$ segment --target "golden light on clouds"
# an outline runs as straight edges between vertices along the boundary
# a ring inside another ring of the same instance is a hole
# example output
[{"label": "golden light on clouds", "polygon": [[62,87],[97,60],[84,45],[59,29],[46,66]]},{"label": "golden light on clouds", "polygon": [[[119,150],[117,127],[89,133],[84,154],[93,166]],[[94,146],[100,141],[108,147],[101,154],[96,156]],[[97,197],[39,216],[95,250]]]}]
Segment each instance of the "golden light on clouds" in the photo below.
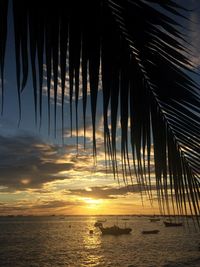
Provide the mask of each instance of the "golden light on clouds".
[{"label": "golden light on clouds", "polygon": [[[123,183],[123,173],[119,166],[119,181],[115,180],[111,169],[106,168],[105,159],[105,154],[100,150],[97,156],[97,164],[94,164],[94,159],[90,151],[86,151],[80,147],[78,154],[74,145],[70,145],[63,147],[45,144],[34,138],[27,136],[27,138],[23,137],[16,139],[15,143],[17,150],[13,146],[11,152],[8,145],[4,149],[9,155],[17,152],[20,156],[13,159],[13,164],[21,167],[14,170],[11,168],[7,168],[6,173],[6,177],[0,177],[0,194],[0,214],[25,214],[46,215],[50,214],[81,215],[105,215],[153,213],[157,213],[157,210],[153,210],[148,201],[145,202],[146,209],[142,209],[140,190],[136,180],[134,184]],[[28,152],[30,151],[34,152],[34,157]],[[6,141],[10,144],[10,138]],[[120,158],[119,153],[116,158]]]},{"label": "golden light on clouds", "polygon": [[22,183],[20,184],[27,185],[32,181],[28,178],[24,178],[23,180],[22,178],[20,182]]}]

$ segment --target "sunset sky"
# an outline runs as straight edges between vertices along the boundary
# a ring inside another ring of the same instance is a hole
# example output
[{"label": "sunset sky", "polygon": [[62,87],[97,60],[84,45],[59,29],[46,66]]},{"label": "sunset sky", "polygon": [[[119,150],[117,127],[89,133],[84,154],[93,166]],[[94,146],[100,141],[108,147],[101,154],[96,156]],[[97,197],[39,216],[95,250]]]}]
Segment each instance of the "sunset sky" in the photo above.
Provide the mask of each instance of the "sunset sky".
[{"label": "sunset sky", "polygon": [[[88,104],[87,119],[87,127],[86,150],[83,149],[83,133],[82,110],[82,103],[80,98],[79,111],[79,129],[78,133],[79,139],[78,152],[76,146],[76,141],[75,130],[72,138],[70,134],[69,109],[69,102],[66,96],[65,113],[65,124],[64,145],[62,144],[61,131],[61,109],[59,103],[58,106],[56,138],[54,137],[53,120],[53,95],[52,98],[52,115],[51,132],[48,136],[47,113],[47,107],[44,102],[48,101],[44,84],[43,101],[43,112],[41,129],[35,125],[34,118],[34,109],[32,85],[32,81],[30,79],[22,95],[22,120],[18,128],[18,107],[16,81],[14,58],[14,47],[12,21],[10,18],[9,23],[8,43],[6,55],[5,76],[5,106],[3,115],[0,118],[0,215],[17,214],[47,215],[54,214],[80,215],[115,214],[150,214],[158,213],[158,209],[156,199],[156,195],[153,191],[154,204],[152,208],[147,196],[143,195],[143,206],[141,199],[140,188],[136,181],[133,182],[133,186],[124,183],[121,171],[119,168],[119,181],[115,180],[111,171],[106,169],[103,142],[102,107],[102,94],[100,89],[97,110],[97,146],[98,150],[97,159],[97,164],[94,164],[94,160],[92,156],[92,133],[90,109]],[[195,30],[190,33],[190,37],[194,46],[194,53],[199,56],[191,58],[199,67],[200,55],[198,50],[200,37],[197,33],[199,30],[199,25],[188,22],[188,30]],[[191,20],[199,22],[199,11],[191,13]],[[117,136],[119,144],[120,142],[120,129]],[[154,174],[152,170],[152,181]]]},{"label": "sunset sky", "polygon": [[[76,144],[57,144],[57,140],[49,137],[44,138],[41,134],[29,129],[17,128],[14,120],[5,116],[6,117],[1,119],[0,154],[1,161],[0,188],[1,192],[0,199],[0,214],[47,214],[51,213],[72,214],[126,214],[150,212],[149,202],[145,203],[145,209],[141,205],[141,198],[138,185],[136,184],[132,187],[125,185],[123,181],[121,172],[119,171],[120,184],[114,179],[111,171],[106,169],[103,148],[103,137],[100,130],[98,136],[98,149],[97,164],[95,165],[92,155],[91,146],[92,139],[88,131],[87,144],[87,148],[84,152],[83,145],[79,144],[79,149],[77,154]],[[70,137],[66,137],[66,143],[71,142]]]}]

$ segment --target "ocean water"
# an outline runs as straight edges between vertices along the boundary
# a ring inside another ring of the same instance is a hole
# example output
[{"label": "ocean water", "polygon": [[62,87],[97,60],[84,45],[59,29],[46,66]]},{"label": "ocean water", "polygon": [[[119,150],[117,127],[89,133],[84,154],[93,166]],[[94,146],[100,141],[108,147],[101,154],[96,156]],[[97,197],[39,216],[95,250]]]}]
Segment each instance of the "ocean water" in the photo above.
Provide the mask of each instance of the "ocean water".
[{"label": "ocean water", "polygon": [[[95,221],[103,217],[93,216],[71,216],[61,217],[54,216],[50,217],[0,217],[0,267],[87,267],[93,267],[97,266],[106,267],[177,267],[188,266],[195,267],[200,266],[200,234],[189,220],[189,227],[180,227],[168,228],[163,225],[163,221],[151,223],[147,217],[130,216],[128,221],[121,220],[125,217],[104,216],[106,220],[105,226],[117,224],[122,227],[125,225],[132,228],[132,232],[130,235],[112,236],[102,236],[98,229],[94,227]],[[140,231],[149,229],[156,229],[160,230],[159,234],[153,235],[143,235]],[[89,230],[94,230],[94,234],[89,234]]]}]

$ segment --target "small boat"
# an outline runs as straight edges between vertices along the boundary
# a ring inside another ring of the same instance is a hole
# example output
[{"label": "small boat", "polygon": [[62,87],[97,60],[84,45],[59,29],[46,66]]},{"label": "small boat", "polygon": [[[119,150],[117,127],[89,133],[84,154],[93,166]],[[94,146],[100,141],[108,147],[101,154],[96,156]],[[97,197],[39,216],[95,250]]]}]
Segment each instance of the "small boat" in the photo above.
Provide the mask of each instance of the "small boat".
[{"label": "small boat", "polygon": [[101,227],[102,226],[102,222],[96,221],[98,222],[95,222],[94,226],[97,227]]},{"label": "small boat", "polygon": [[155,229],[157,230],[146,230],[142,231],[142,234],[158,234],[159,232],[159,230]]},{"label": "small boat", "polygon": [[183,223],[179,222],[180,223],[173,222],[165,221],[163,222],[166,227],[176,227],[183,226]]},{"label": "small boat", "polygon": [[100,230],[103,235],[117,235],[128,234],[133,230],[130,228],[121,228],[115,225],[110,227],[105,227],[105,228],[102,226],[99,227]]},{"label": "small boat", "polygon": [[160,221],[160,218],[150,218],[150,220],[149,218],[150,222],[155,222]]}]

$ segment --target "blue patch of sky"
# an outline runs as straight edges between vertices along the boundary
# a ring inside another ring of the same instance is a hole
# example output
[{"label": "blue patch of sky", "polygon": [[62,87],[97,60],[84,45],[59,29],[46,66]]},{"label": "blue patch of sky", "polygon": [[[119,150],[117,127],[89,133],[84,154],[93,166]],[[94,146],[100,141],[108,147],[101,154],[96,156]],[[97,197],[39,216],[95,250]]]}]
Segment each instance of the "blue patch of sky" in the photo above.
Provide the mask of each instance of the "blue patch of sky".
[{"label": "blue patch of sky", "polygon": [[[43,138],[49,142],[61,144],[62,143],[61,118],[61,106],[57,105],[57,135],[55,140],[54,133],[54,119],[53,112],[54,107],[52,102],[51,105],[51,128],[50,135],[48,135],[48,127],[47,96],[43,93],[43,105],[42,126],[40,130],[38,126],[35,125],[34,110],[34,102],[32,81],[30,63],[29,61],[29,76],[26,87],[21,95],[22,105],[22,119],[20,125],[20,129],[27,130],[34,134],[39,134]],[[15,56],[14,34],[13,21],[11,13],[11,6],[9,6],[8,27],[8,33],[5,64],[5,94],[4,113],[2,117],[0,118],[1,122],[6,121],[10,123],[16,131],[19,116],[19,112],[16,79]],[[187,28],[189,37],[194,49],[194,53],[198,53],[199,36],[196,33],[199,27],[200,17],[200,3],[196,0],[188,2],[184,1],[177,1],[177,3],[191,10],[190,22],[180,18],[180,24]],[[66,100],[65,107],[65,115],[64,124],[67,131],[71,130],[70,129],[69,103]],[[102,113],[102,92],[100,91],[98,96],[97,115],[97,121],[101,119]],[[83,127],[82,106],[82,101],[79,100],[78,110],[79,118],[78,124],[80,129]],[[91,125],[90,96],[88,96],[87,119],[88,117]],[[71,138],[67,138],[67,143],[72,144],[76,143],[76,137]],[[73,127],[75,130],[75,105],[73,105]],[[191,77],[199,83],[199,76],[192,73],[191,72]],[[79,139],[80,143],[84,143],[82,135]],[[120,135],[120,131],[118,128],[118,135]],[[200,57],[196,54],[196,58]],[[196,65],[200,65],[198,61]]]}]

